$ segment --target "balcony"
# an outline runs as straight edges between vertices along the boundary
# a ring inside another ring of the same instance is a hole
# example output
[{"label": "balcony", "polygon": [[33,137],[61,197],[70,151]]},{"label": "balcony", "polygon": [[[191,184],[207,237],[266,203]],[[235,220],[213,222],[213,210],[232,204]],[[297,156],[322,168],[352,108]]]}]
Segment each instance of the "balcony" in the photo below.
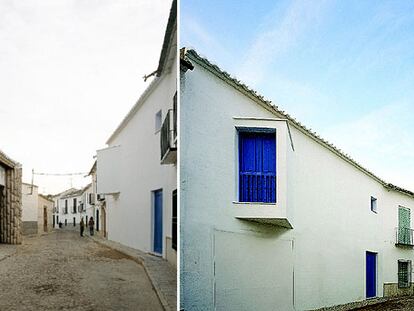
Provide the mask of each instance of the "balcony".
[{"label": "balcony", "polygon": [[397,227],[395,230],[396,241],[395,244],[397,246],[406,246],[413,247],[414,245],[413,236],[413,232],[414,230],[409,228],[401,228]]},{"label": "balcony", "polygon": [[176,110],[170,109],[167,114],[161,128],[160,142],[161,152],[161,164],[175,164],[177,160],[177,119]]}]

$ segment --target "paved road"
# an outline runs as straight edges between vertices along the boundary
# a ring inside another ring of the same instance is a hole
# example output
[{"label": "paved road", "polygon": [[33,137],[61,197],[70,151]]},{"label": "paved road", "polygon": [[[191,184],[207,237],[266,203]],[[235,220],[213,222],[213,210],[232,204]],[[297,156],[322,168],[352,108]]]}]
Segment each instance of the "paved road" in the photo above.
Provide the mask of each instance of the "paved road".
[{"label": "paved road", "polygon": [[388,301],[378,304],[361,308],[356,309],[354,310],[363,311],[392,311],[397,310],[410,311],[414,310],[414,297],[408,296],[404,297],[392,299]]},{"label": "paved road", "polygon": [[65,230],[59,230],[40,237],[26,237],[22,245],[17,247],[17,253],[5,259],[0,262],[0,311],[51,310],[80,310],[84,311],[127,310],[135,311],[144,310],[163,310],[156,294],[142,266],[118,252],[100,245],[85,237],[79,238],[77,231]]}]

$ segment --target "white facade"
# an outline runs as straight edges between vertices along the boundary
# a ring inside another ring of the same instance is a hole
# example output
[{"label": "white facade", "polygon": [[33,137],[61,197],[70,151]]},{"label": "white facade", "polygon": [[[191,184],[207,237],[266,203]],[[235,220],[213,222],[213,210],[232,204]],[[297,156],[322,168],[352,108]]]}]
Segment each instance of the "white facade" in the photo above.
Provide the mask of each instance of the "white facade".
[{"label": "white facade", "polygon": [[[310,132],[289,116],[277,110],[191,50],[186,58],[195,68],[181,73],[181,136],[181,181],[180,204],[181,226],[181,307],[187,310],[307,310],[364,300],[366,296],[366,251],[376,253],[376,297],[401,293],[406,289],[398,289],[398,260],[414,260],[414,249],[396,245],[396,229],[399,225],[398,210],[400,206],[409,208],[413,214],[414,194],[386,183]],[[273,129],[276,134],[276,204],[240,203],[238,191],[238,136],[241,128],[262,129]],[[371,197],[377,198],[377,213],[371,211]]]},{"label": "white facade", "polygon": [[89,184],[82,189],[78,189],[72,188],[62,192],[53,196],[54,204],[54,220],[55,228],[58,228],[61,221],[62,225],[62,228],[69,226],[78,226],[82,217],[83,217],[85,222],[92,216],[94,216],[94,206],[95,196],[92,190],[92,186],[93,185]]},{"label": "white facade", "polygon": [[24,183],[22,183],[22,221],[25,222],[37,222],[38,218],[38,186],[30,184]]},{"label": "white facade", "polygon": [[[177,188],[176,163],[172,161],[166,164],[161,163],[161,156],[160,143],[162,132],[161,127],[171,115],[173,109],[174,97],[177,91],[176,66],[176,12],[173,8],[169,20],[156,76],[147,89],[107,142],[108,148],[97,151],[97,194],[105,196],[107,239],[147,252],[157,253],[176,265],[176,252],[172,247],[172,207],[173,193]],[[158,212],[160,192],[161,194],[161,219],[154,216]],[[174,159],[175,150],[170,149],[166,152],[170,159]],[[160,246],[158,240],[160,232],[162,236]]]}]

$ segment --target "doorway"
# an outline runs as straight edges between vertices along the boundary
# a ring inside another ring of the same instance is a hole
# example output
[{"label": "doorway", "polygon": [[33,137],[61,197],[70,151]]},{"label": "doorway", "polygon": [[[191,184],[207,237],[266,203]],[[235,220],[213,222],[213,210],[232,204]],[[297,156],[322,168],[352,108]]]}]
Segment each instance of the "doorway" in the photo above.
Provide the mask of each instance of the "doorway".
[{"label": "doorway", "polygon": [[97,210],[96,213],[96,231],[99,231],[99,210]]},{"label": "doorway", "polygon": [[48,226],[47,219],[48,214],[47,216],[47,208],[45,207],[44,206],[43,217],[44,232],[45,232],[49,231],[47,229]]},{"label": "doorway", "polygon": [[163,250],[162,240],[163,230],[163,219],[162,194],[162,190],[156,190],[158,191],[153,191],[153,250],[155,253],[162,254]]},{"label": "doorway", "polygon": [[366,254],[366,298],[371,298],[376,297],[376,290],[377,286],[376,282],[377,276],[376,278],[377,272],[377,254],[372,252],[367,251]]}]

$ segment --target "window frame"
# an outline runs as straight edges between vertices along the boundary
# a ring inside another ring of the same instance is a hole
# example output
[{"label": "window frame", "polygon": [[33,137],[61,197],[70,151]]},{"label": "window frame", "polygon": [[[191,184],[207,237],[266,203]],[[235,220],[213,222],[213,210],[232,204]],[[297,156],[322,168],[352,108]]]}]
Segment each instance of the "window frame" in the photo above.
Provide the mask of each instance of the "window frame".
[{"label": "window frame", "polygon": [[[398,278],[397,280],[398,284],[398,288],[407,288],[411,287],[412,277],[412,264],[411,260],[404,260],[400,259],[399,261],[398,259]],[[402,272],[400,268],[404,265],[408,266],[407,267],[407,271],[406,272]],[[405,274],[406,278],[407,279],[403,280],[400,279],[401,275],[404,275]]]},{"label": "window frame", "polygon": [[[154,127],[155,129],[155,134],[161,131],[163,121],[162,116],[162,108],[155,113]],[[159,125],[158,123],[159,121]]]},{"label": "window frame", "polygon": [[370,206],[371,212],[372,212],[376,214],[378,213],[378,199],[376,197],[372,196],[371,197]]}]

